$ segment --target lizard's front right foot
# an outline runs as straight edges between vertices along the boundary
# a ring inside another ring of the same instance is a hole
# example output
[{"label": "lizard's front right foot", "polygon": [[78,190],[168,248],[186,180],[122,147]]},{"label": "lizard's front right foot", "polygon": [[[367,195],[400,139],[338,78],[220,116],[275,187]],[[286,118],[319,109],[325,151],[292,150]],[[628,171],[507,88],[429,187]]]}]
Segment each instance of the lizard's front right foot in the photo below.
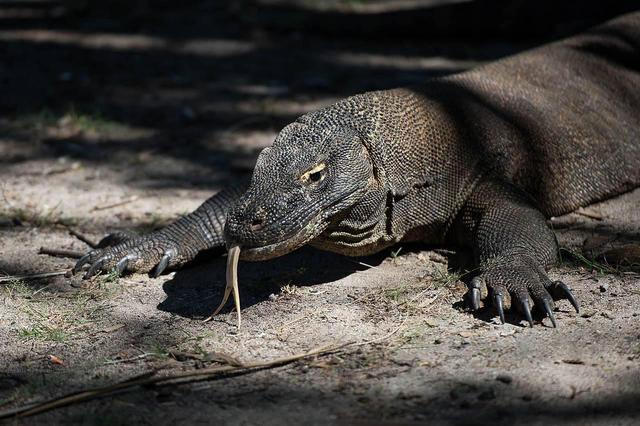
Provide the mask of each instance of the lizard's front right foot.
[{"label": "lizard's front right foot", "polygon": [[517,309],[525,318],[532,328],[533,324],[531,309],[534,305],[551,320],[552,325],[556,328],[556,320],[553,312],[555,300],[567,299],[578,313],[580,307],[568,286],[560,281],[551,281],[542,267],[537,264],[533,259],[526,256],[520,256],[511,259],[495,260],[484,266],[482,273],[471,280],[466,298],[472,310],[476,311],[480,309],[482,293],[487,294],[485,304],[490,301],[496,310],[501,322],[505,324],[505,304]]},{"label": "lizard's front right foot", "polygon": [[153,234],[141,237],[122,233],[115,233],[106,237],[98,244],[98,248],[90,251],[77,261],[72,273],[87,270],[82,279],[87,279],[99,273],[107,273],[114,271],[119,275],[135,272],[144,273],[149,272],[152,277],[157,277],[168,267],[174,266],[178,257],[178,248],[174,243],[158,234]]}]

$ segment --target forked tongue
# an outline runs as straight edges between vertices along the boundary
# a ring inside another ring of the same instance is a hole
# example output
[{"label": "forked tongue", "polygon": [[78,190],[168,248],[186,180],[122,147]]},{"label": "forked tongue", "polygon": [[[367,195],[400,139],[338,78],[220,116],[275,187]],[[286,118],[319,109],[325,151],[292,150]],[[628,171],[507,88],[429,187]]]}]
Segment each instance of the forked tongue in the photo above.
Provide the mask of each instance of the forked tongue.
[{"label": "forked tongue", "polygon": [[233,293],[234,303],[237,315],[237,327],[240,328],[241,324],[240,297],[238,287],[237,269],[240,252],[240,246],[234,246],[229,249],[228,253],[226,275],[226,286],[222,302],[218,307],[209,317],[204,320],[205,322],[210,321],[213,317],[219,313],[226,303],[231,293]]}]

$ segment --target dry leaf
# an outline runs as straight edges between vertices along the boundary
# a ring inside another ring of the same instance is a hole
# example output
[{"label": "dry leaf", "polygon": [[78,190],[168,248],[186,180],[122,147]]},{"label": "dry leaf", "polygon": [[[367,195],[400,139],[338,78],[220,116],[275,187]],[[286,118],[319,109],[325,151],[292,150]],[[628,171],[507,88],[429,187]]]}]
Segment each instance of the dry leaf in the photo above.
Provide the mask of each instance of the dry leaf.
[{"label": "dry leaf", "polygon": [[116,325],[103,329],[102,332],[107,333],[111,333],[116,331],[120,329],[125,327],[125,324],[116,324]]},{"label": "dry leaf", "polygon": [[563,359],[562,362],[567,364],[578,365],[583,365],[584,363],[585,362],[579,359]]},{"label": "dry leaf", "polygon": [[49,355],[48,356],[51,363],[59,365],[64,365],[64,361],[58,357],[54,355],[51,354]]}]

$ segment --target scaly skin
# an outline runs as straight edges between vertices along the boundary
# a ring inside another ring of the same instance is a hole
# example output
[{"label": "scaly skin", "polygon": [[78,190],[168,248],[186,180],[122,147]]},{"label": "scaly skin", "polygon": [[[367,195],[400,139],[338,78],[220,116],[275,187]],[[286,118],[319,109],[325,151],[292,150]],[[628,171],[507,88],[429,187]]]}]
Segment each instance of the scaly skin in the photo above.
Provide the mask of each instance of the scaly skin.
[{"label": "scaly skin", "polygon": [[569,212],[579,207],[628,191],[640,183],[640,13],[631,13],[578,36],[483,66],[467,72],[429,81],[422,87],[365,93],[305,115],[283,129],[272,146],[260,154],[249,188],[244,192],[224,192],[214,196],[193,213],[151,235],[127,240],[108,248],[96,250],[78,262],[76,270],[88,267],[87,277],[101,271],[161,273],[165,268],[179,267],[203,251],[222,246],[240,245],[242,258],[254,261],[283,255],[305,244],[348,255],[367,255],[399,242],[414,241],[467,246],[473,250],[480,272],[470,283],[468,297],[472,308],[478,309],[484,285],[502,321],[507,298],[533,326],[530,309],[535,305],[554,322],[553,301],[565,297],[577,308],[575,299],[564,283],[550,281],[545,271],[556,262],[557,243],[544,218]]},{"label": "scaly skin", "polygon": [[228,208],[242,195],[242,188],[230,188],[217,194],[209,199],[193,212],[183,217],[166,227],[148,235],[140,236],[132,234],[119,233],[108,235],[98,244],[98,248],[89,252],[79,260],[74,269],[77,273],[84,265],[90,265],[84,276],[88,278],[99,272],[115,270],[121,275],[126,272],[149,272],[151,276],[157,277],[167,268],[173,269],[181,267],[196,258],[199,253],[224,247],[223,229]]}]

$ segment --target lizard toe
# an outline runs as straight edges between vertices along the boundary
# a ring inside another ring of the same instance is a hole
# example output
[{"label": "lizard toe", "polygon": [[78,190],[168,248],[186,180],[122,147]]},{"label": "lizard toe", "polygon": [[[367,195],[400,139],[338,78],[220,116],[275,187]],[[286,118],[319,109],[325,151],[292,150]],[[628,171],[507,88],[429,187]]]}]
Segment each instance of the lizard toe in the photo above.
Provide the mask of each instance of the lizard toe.
[{"label": "lizard toe", "polygon": [[543,303],[543,308],[546,314],[549,318],[552,324],[553,328],[557,327],[555,316],[553,312],[552,305],[553,307],[553,301],[549,302],[548,300],[544,300]]},{"label": "lizard toe", "polygon": [[493,291],[492,297],[494,306],[499,316],[501,323],[505,324],[504,301],[504,289],[500,288]]},{"label": "lizard toe", "polygon": [[465,296],[468,302],[469,307],[473,311],[478,311],[481,306],[481,296],[482,290],[485,285],[483,281],[480,277],[476,276],[471,281],[468,285],[468,292]]},{"label": "lizard toe", "polygon": [[571,290],[564,282],[560,281],[554,281],[548,288],[554,300],[559,300],[564,299],[568,300],[578,314],[579,312],[579,305]]},{"label": "lizard toe", "polygon": [[102,256],[91,265],[88,270],[83,277],[83,279],[89,279],[100,272],[104,272],[106,268],[105,269],[105,264],[110,260],[110,256]]},{"label": "lizard toe", "polygon": [[75,265],[72,270],[72,273],[75,274],[81,270],[87,265],[90,264],[90,261],[95,251],[95,250],[87,253],[80,258]]},{"label": "lizard toe", "polygon": [[[512,315],[525,319],[530,327],[534,325],[534,316],[531,311],[535,307],[535,317],[537,323],[545,317],[549,318],[550,326],[556,328],[558,324],[554,312],[555,305],[554,300],[563,298],[567,299],[576,307],[575,299],[566,285],[560,281],[552,282],[541,267],[532,262],[528,258],[524,258],[487,266],[480,276],[489,289],[490,299],[500,318],[501,322],[505,322],[504,309],[505,305],[511,308]],[[469,286],[470,290],[478,287],[473,280]]]},{"label": "lizard toe", "polygon": [[115,269],[118,275],[119,276],[120,276],[125,272],[127,271],[127,268],[129,264],[137,259],[137,256],[133,254],[128,254],[119,260],[116,264]]},{"label": "lizard toe", "polygon": [[155,267],[150,273],[151,278],[156,278],[161,275],[164,271],[169,265],[171,261],[175,256],[175,250],[167,250],[163,255],[159,262]]},{"label": "lizard toe", "polygon": [[525,317],[531,328],[534,324],[533,321],[530,305],[528,297],[526,298],[519,298],[518,303],[518,307]]}]

